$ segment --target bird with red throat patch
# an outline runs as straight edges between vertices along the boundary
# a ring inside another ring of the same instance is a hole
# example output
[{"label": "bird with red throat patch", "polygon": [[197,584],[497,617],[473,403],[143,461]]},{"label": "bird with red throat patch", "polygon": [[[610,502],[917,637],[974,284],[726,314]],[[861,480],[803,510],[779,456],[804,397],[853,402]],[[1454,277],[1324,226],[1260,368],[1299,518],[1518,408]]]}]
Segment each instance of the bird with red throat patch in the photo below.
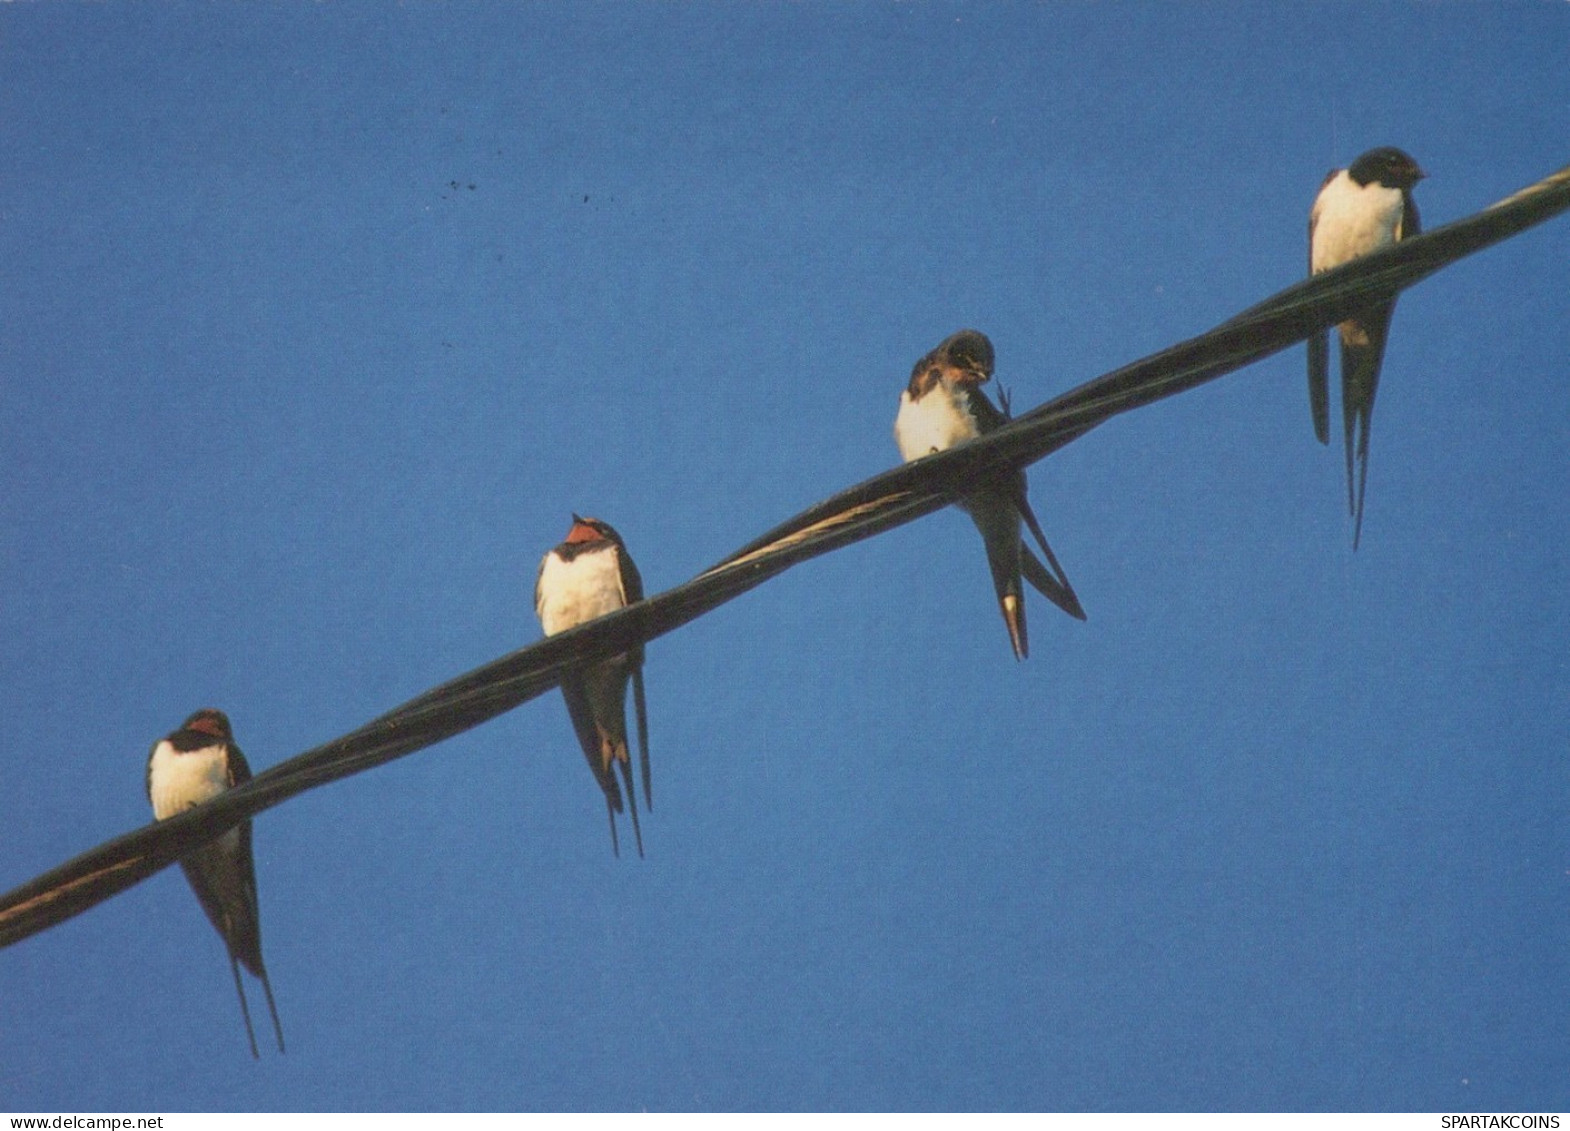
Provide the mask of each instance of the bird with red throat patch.
[{"label": "bird with red throat patch", "polygon": [[[916,363],[901,398],[893,433],[906,463],[976,439],[1009,423],[1006,397],[1001,408],[993,404],[980,388],[994,373],[994,351],[990,339],[978,330],[964,329],[951,335]],[[1026,477],[1022,471],[1009,471],[963,496],[956,504],[970,516],[982,536],[998,602],[1016,659],[1028,657],[1028,641],[1022,577],[1067,614],[1083,621],[1086,613],[1048,543],[1026,497]],[[1028,526],[1042,553],[1042,560],[1022,541],[1021,522]]]},{"label": "bird with red throat patch", "polygon": [[[646,809],[652,809],[647,716],[643,674],[644,650],[641,644],[619,656],[569,672],[561,681],[561,690],[579,743],[606,801],[614,854],[619,854],[616,814],[629,810],[640,858],[643,850],[629,751],[625,705],[629,683],[633,691],[641,777]],[[570,629],[644,599],[641,577],[619,534],[607,522],[574,514],[566,538],[541,559],[535,591],[535,608],[546,636]]]},{"label": "bird with red throat patch", "polygon": [[[269,976],[262,957],[258,899],[252,845],[252,823],[246,819],[208,843],[190,851],[180,861],[181,867],[200,904],[226,946],[253,1058],[260,1058],[240,971],[241,965],[262,983],[280,1054],[284,1051],[284,1042]],[[206,708],[191,714],[180,727],[154,744],[147,762],[146,789],[156,820],[169,819],[251,779],[251,770],[233,737],[230,721],[222,711]]]}]

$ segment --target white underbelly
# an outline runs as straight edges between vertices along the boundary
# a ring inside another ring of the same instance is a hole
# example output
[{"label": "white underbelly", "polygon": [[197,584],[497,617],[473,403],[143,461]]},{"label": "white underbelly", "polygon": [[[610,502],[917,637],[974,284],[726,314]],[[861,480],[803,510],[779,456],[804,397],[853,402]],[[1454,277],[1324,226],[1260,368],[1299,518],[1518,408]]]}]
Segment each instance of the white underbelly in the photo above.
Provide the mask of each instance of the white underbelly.
[{"label": "white underbelly", "polygon": [[204,802],[228,789],[227,765],[222,745],[181,753],[166,741],[160,742],[153,756],[150,774],[150,794],[155,817],[162,820]]},{"label": "white underbelly", "polygon": [[624,607],[624,600],[616,553],[603,551],[583,554],[566,563],[554,554],[547,558],[540,577],[538,613],[544,632],[549,636]]},{"label": "white underbelly", "polygon": [[[156,820],[166,819],[211,799],[229,788],[227,763],[222,745],[181,753],[165,740],[158,744],[151,761],[149,784],[150,797]],[[229,851],[235,851],[239,844],[239,829],[231,829],[216,841]]]},{"label": "white underbelly", "polygon": [[895,438],[903,459],[907,462],[979,437],[979,429],[973,416],[965,410],[942,388],[936,388],[918,401],[913,401],[908,391],[903,392],[895,424]]},{"label": "white underbelly", "polygon": [[1334,185],[1324,194],[1316,223],[1311,269],[1315,273],[1337,267],[1395,242],[1404,210],[1404,199],[1400,190],[1371,185],[1359,188],[1348,179],[1344,185]]}]

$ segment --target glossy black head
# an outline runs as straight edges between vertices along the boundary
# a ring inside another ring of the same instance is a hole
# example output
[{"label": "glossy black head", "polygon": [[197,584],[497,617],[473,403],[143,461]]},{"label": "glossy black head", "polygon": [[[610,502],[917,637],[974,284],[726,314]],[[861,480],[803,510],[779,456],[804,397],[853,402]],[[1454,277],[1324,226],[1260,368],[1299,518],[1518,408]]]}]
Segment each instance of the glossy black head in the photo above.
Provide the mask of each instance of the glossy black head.
[{"label": "glossy black head", "polygon": [[205,708],[194,713],[185,720],[180,729],[186,731],[194,731],[225,742],[232,742],[233,738],[230,722],[225,713],[217,709]]},{"label": "glossy black head", "polygon": [[1409,190],[1426,175],[1413,158],[1402,150],[1392,147],[1382,147],[1368,151],[1357,158],[1348,169],[1348,175],[1358,184],[1364,186],[1375,183],[1394,189]]},{"label": "glossy black head", "polygon": [[938,348],[938,353],[951,367],[973,375],[979,382],[990,378],[994,370],[994,353],[992,344],[986,335],[974,329],[963,329],[950,336]]}]

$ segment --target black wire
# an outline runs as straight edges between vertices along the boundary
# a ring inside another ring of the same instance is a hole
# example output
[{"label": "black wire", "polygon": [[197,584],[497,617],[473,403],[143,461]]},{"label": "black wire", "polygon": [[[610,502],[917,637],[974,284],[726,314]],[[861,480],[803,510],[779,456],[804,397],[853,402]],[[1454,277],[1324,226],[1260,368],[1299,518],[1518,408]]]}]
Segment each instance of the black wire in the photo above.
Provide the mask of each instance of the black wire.
[{"label": "black wire", "polygon": [[1185,391],[1268,356],[1340,321],[1371,299],[1404,289],[1443,267],[1570,208],[1569,166],[1484,211],[1292,286],[1206,333],[1079,386],[976,441],[876,475],[794,516],[683,585],[510,654],[437,687],[349,733],[272,767],[199,807],[113,839],[0,896],[0,947],[8,946],[65,920],[151,875],[239,822],[312,788],[373,768],[479,725],[557,686],[565,670],[613,656],[674,630],[797,564],[908,522],[942,507],[1009,468],[1028,466],[1119,414]]}]

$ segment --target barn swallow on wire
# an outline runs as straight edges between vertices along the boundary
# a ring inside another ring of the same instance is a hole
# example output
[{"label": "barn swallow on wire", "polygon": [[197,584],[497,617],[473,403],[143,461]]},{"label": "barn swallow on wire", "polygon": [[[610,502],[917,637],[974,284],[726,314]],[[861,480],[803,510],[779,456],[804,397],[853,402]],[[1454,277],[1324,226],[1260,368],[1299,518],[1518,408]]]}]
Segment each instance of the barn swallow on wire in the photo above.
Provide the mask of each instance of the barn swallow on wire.
[{"label": "barn swallow on wire", "polygon": [[[979,331],[967,329],[954,333],[917,362],[901,399],[893,433],[905,462],[976,439],[1006,424],[1009,418],[1006,398],[1001,409],[993,404],[979,387],[993,376],[994,354],[990,340]],[[1023,470],[1002,472],[996,480],[963,497],[957,504],[972,518],[983,538],[995,590],[1016,658],[1023,659],[1029,654],[1022,577],[1060,608],[1077,619],[1085,619],[1085,612],[1045,538],[1026,497],[1026,479]],[[1030,528],[1045,560],[1045,566],[1022,540],[1021,521]]]},{"label": "barn swallow on wire", "polygon": [[[179,862],[202,907],[226,945],[253,1058],[260,1058],[239,970],[242,964],[263,986],[280,1053],[284,1052],[284,1040],[261,948],[258,901],[252,847],[251,821],[244,820],[211,842],[191,851]],[[205,709],[193,713],[179,728],[153,745],[147,763],[146,788],[156,820],[166,819],[205,802],[253,776],[240,749],[234,742],[229,720],[221,710]]]},{"label": "barn swallow on wire", "polygon": [[[1382,147],[1364,153],[1347,168],[1328,173],[1313,204],[1309,224],[1309,267],[1311,275],[1321,273],[1420,233],[1421,222],[1411,189],[1426,175],[1409,155],[1397,148]],[[1354,517],[1354,551],[1358,546],[1363,518],[1371,419],[1389,325],[1396,301],[1394,295],[1377,300],[1339,325],[1349,513]],[[1323,329],[1308,339],[1308,381],[1315,432],[1321,443],[1329,444],[1328,332]]]},{"label": "barn swallow on wire", "polygon": [[[568,673],[560,685],[575,732],[594,776],[605,796],[614,852],[620,855],[615,815],[624,809],[622,794],[613,770],[613,763],[622,776],[640,858],[644,854],[628,748],[625,703],[629,680],[633,689],[645,807],[652,808],[646,703],[642,671],[644,651],[642,645],[602,663]],[[608,523],[574,514],[566,539],[545,555],[539,568],[534,603],[545,634],[550,636],[644,599],[641,577],[620,536]]]}]

